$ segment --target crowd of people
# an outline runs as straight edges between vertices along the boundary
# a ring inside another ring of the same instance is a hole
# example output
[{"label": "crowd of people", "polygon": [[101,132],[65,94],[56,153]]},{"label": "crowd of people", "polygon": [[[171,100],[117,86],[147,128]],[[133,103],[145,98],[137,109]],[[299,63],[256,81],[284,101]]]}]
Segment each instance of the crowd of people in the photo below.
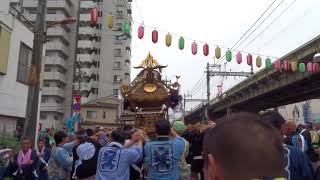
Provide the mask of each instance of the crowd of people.
[{"label": "crowd of people", "polygon": [[8,177],[17,180],[117,180],[138,180],[142,179],[159,180],[248,180],[256,179],[261,180],[275,179],[282,180],[320,180],[319,173],[320,162],[319,157],[320,149],[319,126],[310,124],[296,126],[293,122],[286,122],[278,112],[273,111],[260,114],[255,114],[243,112],[230,115],[213,121],[212,117],[204,124],[185,125],[184,121],[176,121],[171,124],[168,120],[160,119],[154,122],[156,137],[149,137],[143,130],[127,125],[107,133],[100,129],[80,129],[73,136],[63,131],[48,130],[46,134],[39,136],[36,146],[32,146],[31,140],[25,136],[21,140],[21,150],[16,153],[10,150],[0,151],[7,158],[6,169],[1,178]]}]

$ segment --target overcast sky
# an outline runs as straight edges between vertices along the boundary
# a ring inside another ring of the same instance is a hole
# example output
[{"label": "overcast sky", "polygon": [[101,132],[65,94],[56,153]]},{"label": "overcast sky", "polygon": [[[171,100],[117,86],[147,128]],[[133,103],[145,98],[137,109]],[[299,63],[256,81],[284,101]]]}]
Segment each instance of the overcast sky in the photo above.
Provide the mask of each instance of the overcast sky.
[{"label": "overcast sky", "polygon": [[[193,98],[206,98],[206,90],[205,81],[200,81],[197,87],[193,88],[204,72],[207,61],[213,64],[214,46],[210,44],[210,53],[208,57],[203,56],[202,49],[203,43],[198,43],[198,55],[191,55],[191,39],[231,48],[267,8],[275,0],[165,0],[133,0],[132,5],[133,17],[133,21],[138,22],[142,22],[146,25],[145,30],[145,36],[141,41],[137,36],[137,29],[140,23],[134,23],[132,27],[132,65],[136,66],[144,59],[149,51],[160,64],[169,66],[164,72],[168,79],[175,80],[175,75],[181,75],[180,82],[182,86],[182,94],[189,91],[193,96]],[[245,41],[235,49],[275,57],[281,57],[320,34],[320,0],[276,0],[272,6],[251,30],[248,35],[255,29],[257,30],[249,37],[245,36]],[[245,61],[239,66],[234,59],[226,65],[228,70],[237,71],[250,71],[250,68]],[[224,81],[223,92],[244,79],[245,78],[236,78],[230,77]],[[151,27],[156,27],[159,31],[159,41],[156,45],[151,42]],[[211,98],[215,97],[217,90],[216,86],[221,79],[217,77],[211,79]],[[178,39],[180,35],[186,37],[185,47],[182,51],[178,49]],[[171,47],[166,47],[165,42],[165,36],[169,31],[173,36]],[[265,22],[259,28],[255,28],[273,11],[273,12]],[[134,78],[138,72],[137,70],[132,70],[132,78]],[[243,52],[243,61],[246,55]],[[222,49],[223,55],[226,49]],[[224,59],[220,64],[225,63]]]}]

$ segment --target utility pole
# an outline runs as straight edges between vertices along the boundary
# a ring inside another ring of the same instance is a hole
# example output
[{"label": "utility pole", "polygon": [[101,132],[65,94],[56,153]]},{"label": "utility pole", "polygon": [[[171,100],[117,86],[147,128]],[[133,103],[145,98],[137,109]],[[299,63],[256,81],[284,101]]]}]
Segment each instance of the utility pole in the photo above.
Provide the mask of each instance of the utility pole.
[{"label": "utility pole", "polygon": [[211,64],[207,63],[206,72],[207,87],[207,106],[210,102],[210,65]]},{"label": "utility pole", "polygon": [[47,0],[38,0],[38,4],[37,13],[34,29],[34,35],[32,55],[31,70],[28,81],[29,85],[27,104],[26,117],[24,125],[24,130],[23,135],[28,137],[32,140],[32,144],[36,142],[37,125],[38,113],[39,104],[40,82],[40,76],[42,61],[43,51],[44,35],[45,30],[46,22],[45,24],[46,10]]}]

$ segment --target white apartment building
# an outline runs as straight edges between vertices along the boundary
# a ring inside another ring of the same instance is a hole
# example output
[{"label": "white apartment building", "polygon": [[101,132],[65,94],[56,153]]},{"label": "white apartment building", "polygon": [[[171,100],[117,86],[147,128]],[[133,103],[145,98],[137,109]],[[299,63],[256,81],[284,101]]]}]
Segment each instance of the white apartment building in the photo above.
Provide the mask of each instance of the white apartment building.
[{"label": "white apartment building", "polygon": [[10,6],[10,0],[1,0],[0,3],[0,134],[13,135],[20,132],[21,133],[22,128],[26,115],[27,101],[28,91],[27,78],[30,71],[33,42],[32,24],[22,17],[15,8]]},{"label": "white apartment building", "polygon": [[283,116],[285,120],[291,120],[296,122],[296,124],[305,124],[305,119],[306,119],[311,122],[319,122],[320,118],[320,99],[312,99],[310,100],[301,102],[283,106],[279,107],[278,108],[279,113]]},{"label": "white apartment building", "polygon": [[[121,30],[122,21],[132,21],[131,12],[131,0],[82,0],[80,7],[80,16],[78,40],[77,50],[76,77],[74,80],[75,88],[75,93],[80,93],[82,97],[81,99],[81,103],[111,95],[118,96],[121,83],[128,84],[130,83],[131,43],[131,37],[126,36]],[[96,26],[92,27],[91,24],[91,17],[90,12],[92,8],[97,8],[99,16]],[[107,26],[107,18],[109,14],[112,14],[114,18],[112,30]]]},{"label": "white apartment building", "polygon": [[[73,100],[72,96],[74,68],[76,45],[77,23],[63,26],[56,26],[47,28],[45,50],[46,48],[46,56],[43,60],[44,66],[43,84],[40,108],[40,118],[39,122],[42,128],[53,127],[61,128],[67,118],[71,116],[72,112],[71,111]],[[78,7],[80,3],[78,0],[47,0],[47,13],[46,17],[47,25],[54,22],[60,21],[68,17],[78,17]],[[38,0],[23,0],[24,14],[30,21],[34,22],[36,18]],[[22,1],[16,0],[18,2]]]}]

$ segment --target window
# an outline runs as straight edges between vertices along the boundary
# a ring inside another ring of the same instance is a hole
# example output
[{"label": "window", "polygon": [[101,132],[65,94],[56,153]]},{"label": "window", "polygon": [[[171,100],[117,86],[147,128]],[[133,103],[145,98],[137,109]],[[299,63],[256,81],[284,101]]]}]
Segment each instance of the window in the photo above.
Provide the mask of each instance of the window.
[{"label": "window", "polygon": [[115,49],[114,52],[114,56],[117,57],[122,57],[122,54],[121,49]]},{"label": "window", "polygon": [[47,118],[47,114],[42,112],[40,112],[40,119],[46,119]]},{"label": "window", "polygon": [[47,67],[45,67],[44,72],[51,72],[51,68]]},{"label": "window", "polygon": [[44,87],[50,87],[50,83],[44,83]]},{"label": "window", "polygon": [[114,75],[114,80],[112,81],[116,82],[120,82],[121,80],[119,75]]},{"label": "window", "polygon": [[97,117],[97,112],[95,111],[88,110],[87,113],[87,118],[92,119],[96,119]]},{"label": "window", "polygon": [[115,28],[116,26],[116,30],[121,30],[122,24],[120,23],[116,23]]},{"label": "window", "polygon": [[121,65],[121,62],[114,62],[114,67],[112,68],[116,69],[120,69]]},{"label": "window", "polygon": [[7,73],[8,60],[10,44],[10,32],[5,29],[4,28],[0,26],[0,55],[1,53],[0,60],[0,76],[2,73],[2,75]]},{"label": "window", "polygon": [[32,51],[28,46],[23,43],[21,43],[20,46],[19,60],[18,64],[17,81],[24,83],[27,83],[28,76],[31,68],[31,65]]},{"label": "window", "polygon": [[62,104],[62,100],[58,99],[55,100],[57,104]]},{"label": "window", "polygon": [[117,92],[120,90],[116,89],[113,89],[113,94],[114,96],[118,96],[119,93]]},{"label": "window", "polygon": [[46,103],[47,101],[47,99],[43,97],[41,97],[41,103]]},{"label": "window", "polygon": [[103,119],[107,118],[106,117],[106,113],[104,111],[103,113]]},{"label": "window", "polygon": [[123,11],[116,11],[116,18],[119,19],[123,19]]},{"label": "window", "polygon": [[56,10],[49,10],[51,9],[47,10],[47,14],[56,14]]}]

